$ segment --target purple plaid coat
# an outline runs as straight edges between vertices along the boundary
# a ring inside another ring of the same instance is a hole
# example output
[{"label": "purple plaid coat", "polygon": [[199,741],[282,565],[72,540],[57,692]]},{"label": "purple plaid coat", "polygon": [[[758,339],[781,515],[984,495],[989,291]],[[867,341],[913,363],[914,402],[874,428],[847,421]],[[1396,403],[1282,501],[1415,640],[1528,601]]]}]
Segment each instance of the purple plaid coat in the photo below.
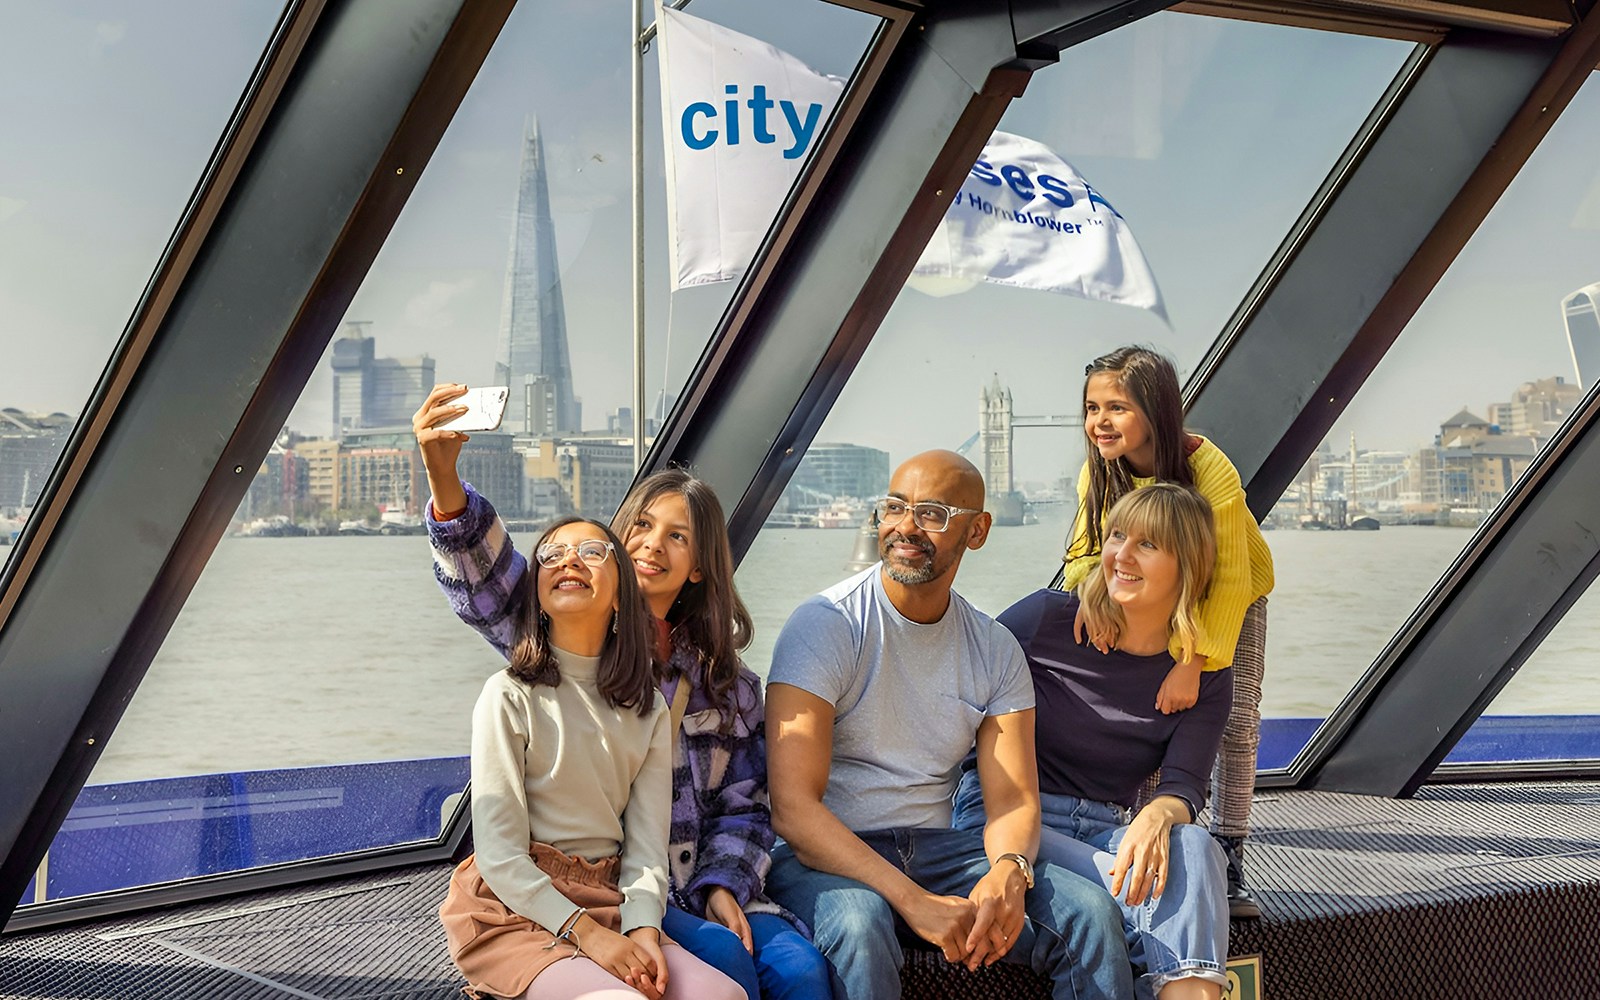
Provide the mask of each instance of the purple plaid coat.
[{"label": "purple plaid coat", "polygon": [[[766,897],[763,888],[774,840],[767,787],[763,702],[759,678],[741,664],[735,690],[737,712],[726,732],[722,731],[722,716],[703,687],[704,667],[698,651],[684,643],[675,644],[661,689],[669,705],[679,683],[692,684],[682,726],[674,744],[673,803],[669,851],[670,902],[703,919],[707,898],[714,887],[726,887],[746,911],[778,914],[805,931],[798,918]],[[511,598],[529,563],[514,547],[491,503],[465,483],[468,502],[465,512],[447,523],[427,517],[436,578],[459,618],[476,630],[503,655],[507,655],[516,631]]]}]

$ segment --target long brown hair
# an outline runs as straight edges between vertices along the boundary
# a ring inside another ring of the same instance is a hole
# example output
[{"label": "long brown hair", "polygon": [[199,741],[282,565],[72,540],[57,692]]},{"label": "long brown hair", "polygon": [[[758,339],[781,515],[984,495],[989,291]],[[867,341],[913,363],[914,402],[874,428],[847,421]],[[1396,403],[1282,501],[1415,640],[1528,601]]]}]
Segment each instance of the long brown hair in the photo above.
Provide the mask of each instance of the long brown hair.
[{"label": "long brown hair", "polygon": [[739,709],[734,696],[740,667],[739,653],[753,640],[753,620],[734,585],[734,568],[723,509],[712,486],[681,468],[670,468],[652,474],[631,491],[612,520],[617,534],[626,538],[647,509],[664,495],[682,496],[689,513],[695,559],[702,577],[699,582],[686,581],[666,616],[675,646],[681,643],[693,649],[704,665],[704,685],[711,701],[720,711],[724,731],[730,726]]},{"label": "long brown hair", "polygon": [[[1180,584],[1178,598],[1168,622],[1168,634],[1178,637],[1185,661],[1192,658],[1202,632],[1197,617],[1198,606],[1208,590],[1215,563],[1216,548],[1214,519],[1210,503],[1192,488],[1169,483],[1157,483],[1124,496],[1106,516],[1106,529],[1140,534],[1176,557]],[[1125,620],[1120,606],[1109,596],[1103,565],[1087,575],[1076,590],[1091,634],[1121,634]]]},{"label": "long brown hair", "polygon": [[[609,704],[617,708],[636,708],[641,717],[648,716],[653,708],[656,688],[650,657],[651,617],[623,545],[605,524],[581,517],[567,517],[552,524],[539,538],[530,553],[535,553],[561,528],[580,522],[597,528],[612,545],[618,581],[617,607],[614,633],[607,637],[600,655],[597,686]],[[508,673],[530,686],[559,686],[561,679],[558,663],[548,635],[549,619],[540,606],[537,580],[540,568],[533,557],[517,586],[516,633],[509,658]]]},{"label": "long brown hair", "polygon": [[1085,367],[1084,421],[1089,473],[1085,502],[1086,546],[1081,554],[1095,554],[1103,548],[1103,518],[1116,503],[1134,490],[1133,473],[1124,456],[1108,463],[1099,453],[1089,428],[1086,396],[1089,378],[1103,374],[1111,375],[1132,401],[1148,425],[1155,452],[1155,479],[1192,488],[1195,479],[1188,463],[1187,434],[1184,428],[1181,391],[1173,363],[1160,353],[1143,346],[1126,346],[1095,359]]}]

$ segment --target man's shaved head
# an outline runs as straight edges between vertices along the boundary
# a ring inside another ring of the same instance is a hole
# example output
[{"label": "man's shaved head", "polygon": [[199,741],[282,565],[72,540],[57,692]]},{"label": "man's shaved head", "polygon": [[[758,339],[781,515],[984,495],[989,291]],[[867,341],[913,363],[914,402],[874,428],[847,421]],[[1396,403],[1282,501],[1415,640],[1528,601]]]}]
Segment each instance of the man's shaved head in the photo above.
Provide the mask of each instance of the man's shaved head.
[{"label": "man's shaved head", "polygon": [[[912,501],[933,500],[953,506],[980,509],[984,507],[985,487],[981,473],[970,461],[953,451],[938,449],[924,452],[909,458],[896,469],[891,480],[891,491]],[[915,496],[902,493],[896,489],[897,482],[909,485],[912,480],[922,485],[921,495]]]},{"label": "man's shaved head", "polygon": [[991,519],[982,512],[986,491],[981,474],[968,460],[949,450],[932,450],[917,455],[903,462],[894,472],[889,487],[889,494],[910,506],[929,502],[966,511],[951,516],[945,531],[930,531],[919,528],[910,510],[897,521],[878,524],[879,546],[886,577],[898,584],[916,588],[930,583],[947,592],[964,551],[983,545]]}]

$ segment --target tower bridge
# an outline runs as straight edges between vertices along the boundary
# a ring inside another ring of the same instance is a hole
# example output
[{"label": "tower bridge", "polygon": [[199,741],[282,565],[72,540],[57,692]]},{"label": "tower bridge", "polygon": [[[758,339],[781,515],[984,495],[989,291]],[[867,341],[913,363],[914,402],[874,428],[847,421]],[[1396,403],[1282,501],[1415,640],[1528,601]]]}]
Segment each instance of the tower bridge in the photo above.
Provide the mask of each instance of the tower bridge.
[{"label": "tower bridge", "polygon": [[[987,492],[986,504],[998,525],[1022,524],[1024,498],[1015,488],[1013,458],[1014,431],[1019,428],[1050,427],[1082,427],[1083,421],[1080,413],[1025,416],[1014,415],[1011,390],[1002,386],[996,372],[990,385],[980,390],[979,427],[975,440],[981,443],[981,459],[978,464],[983,474]],[[969,439],[962,451],[970,447],[974,439]]]}]

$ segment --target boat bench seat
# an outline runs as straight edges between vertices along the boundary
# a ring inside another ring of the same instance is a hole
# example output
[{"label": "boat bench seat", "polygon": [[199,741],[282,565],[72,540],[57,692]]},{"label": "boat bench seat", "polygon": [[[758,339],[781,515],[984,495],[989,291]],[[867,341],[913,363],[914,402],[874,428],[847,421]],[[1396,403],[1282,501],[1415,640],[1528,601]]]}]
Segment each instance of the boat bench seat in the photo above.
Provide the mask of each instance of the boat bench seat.
[{"label": "boat bench seat", "polygon": [[[1261,791],[1246,866],[1265,914],[1260,920],[1233,923],[1232,953],[1260,955],[1264,992],[1274,1000],[1333,997],[1600,996],[1600,782],[1430,786],[1408,801],[1319,792]],[[0,995],[40,999],[94,996],[133,1000],[182,996],[274,1000],[287,997],[363,997],[390,1000],[456,1000],[463,982],[450,963],[435,912],[446,888],[448,865],[429,864],[197,903],[95,923],[0,936]],[[904,975],[907,1000],[1047,998],[1048,986],[1026,969],[1001,965],[970,974],[929,951],[910,954]]]}]

